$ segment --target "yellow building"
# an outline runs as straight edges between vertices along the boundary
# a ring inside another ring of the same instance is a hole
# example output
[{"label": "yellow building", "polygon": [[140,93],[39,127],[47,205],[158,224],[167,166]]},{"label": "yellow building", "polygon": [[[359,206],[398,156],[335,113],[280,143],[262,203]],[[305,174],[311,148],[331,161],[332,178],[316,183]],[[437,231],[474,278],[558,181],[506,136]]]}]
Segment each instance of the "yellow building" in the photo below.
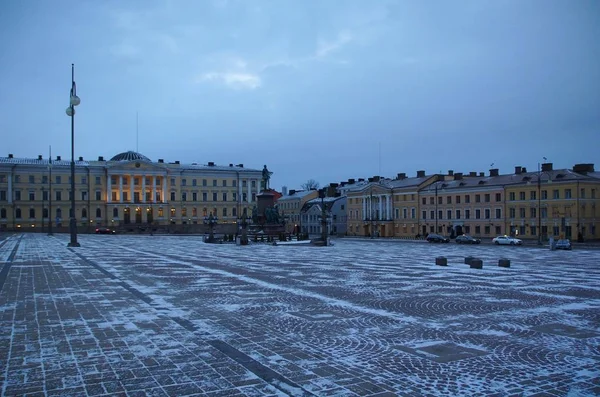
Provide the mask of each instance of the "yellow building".
[{"label": "yellow building", "polygon": [[425,175],[425,171],[418,171],[416,177],[409,178],[403,173],[399,173],[396,179],[384,179],[377,177],[369,178],[368,181],[360,180],[347,190],[348,199],[347,204],[348,211],[347,215],[348,223],[347,234],[351,236],[396,237],[415,237],[419,232],[419,203],[418,199],[419,191],[437,180],[437,175]]},{"label": "yellow building", "polygon": [[[99,226],[130,227],[137,225],[187,225],[202,224],[204,217],[212,214],[218,217],[220,224],[230,224],[235,231],[236,219],[245,208],[251,213],[261,186],[262,170],[244,168],[243,164],[222,166],[210,162],[204,165],[196,164],[165,163],[161,158],[156,163],[139,153],[123,152],[106,161],[101,156],[95,161],[87,161],[80,158],[75,163],[75,215],[80,229],[87,230]],[[9,157],[0,157],[0,230],[39,230],[50,222],[55,230],[68,229],[70,204],[70,162],[59,157],[51,161],[40,156],[36,159]]]},{"label": "yellow building", "polygon": [[318,190],[295,190],[291,189],[288,194],[281,197],[277,200],[277,204],[279,211],[283,213],[286,219],[285,230],[286,233],[296,233],[301,231],[301,211],[305,203],[310,200],[318,197]]},{"label": "yellow building", "polygon": [[490,239],[498,235],[508,234],[527,239],[538,239],[540,230],[544,241],[550,237],[589,240],[600,239],[598,224],[600,220],[600,172],[595,172],[593,164],[579,164],[570,169],[553,170],[551,162],[543,165],[539,171],[528,172],[522,167],[515,167],[515,172],[510,174],[500,174],[498,169],[489,169],[489,174],[473,172],[466,174],[449,171],[447,175],[434,175],[426,176],[424,171],[417,171],[417,178],[406,178],[405,174],[400,174],[393,180],[376,177],[346,185],[348,198],[347,213],[349,236],[371,236],[407,238],[434,233],[450,236],[469,234],[479,238]]},{"label": "yellow building", "polygon": [[472,172],[465,176],[461,173],[449,171],[447,175],[440,175],[438,181],[427,186],[419,191],[421,215],[421,235],[433,233],[452,236],[467,234],[479,237],[491,238],[505,233],[504,204],[504,184],[510,180],[506,175],[499,175],[498,169],[492,169],[487,177],[484,173]]},{"label": "yellow building", "polygon": [[573,169],[562,169],[554,170],[552,163],[541,164],[541,169],[529,173],[521,167],[516,167],[515,176],[518,181],[506,188],[507,199],[506,206],[508,214],[507,225],[510,229],[511,234],[521,237],[538,239],[541,233],[542,240],[549,238],[567,238],[574,240],[581,238],[586,240],[600,238],[598,227],[600,220],[600,173],[594,171],[593,164],[576,164]]}]

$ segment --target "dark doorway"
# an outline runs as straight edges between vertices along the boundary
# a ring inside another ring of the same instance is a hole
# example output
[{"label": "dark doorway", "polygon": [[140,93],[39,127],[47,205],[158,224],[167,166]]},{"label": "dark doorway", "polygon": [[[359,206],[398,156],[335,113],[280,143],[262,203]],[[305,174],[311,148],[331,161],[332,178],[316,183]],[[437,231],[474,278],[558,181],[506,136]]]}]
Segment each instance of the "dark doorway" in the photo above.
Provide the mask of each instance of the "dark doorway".
[{"label": "dark doorway", "polygon": [[460,225],[457,225],[456,228],[456,236],[459,236],[464,234],[463,229],[464,228]]},{"label": "dark doorway", "polygon": [[124,224],[130,224],[131,221],[130,216],[130,208],[125,208],[124,211]]},{"label": "dark doorway", "polygon": [[135,222],[139,224],[140,223],[142,223],[142,217],[141,208],[139,207],[136,208],[135,217]]},{"label": "dark doorway", "polygon": [[153,210],[152,208],[148,208],[147,211],[147,223],[152,224],[153,222]]}]

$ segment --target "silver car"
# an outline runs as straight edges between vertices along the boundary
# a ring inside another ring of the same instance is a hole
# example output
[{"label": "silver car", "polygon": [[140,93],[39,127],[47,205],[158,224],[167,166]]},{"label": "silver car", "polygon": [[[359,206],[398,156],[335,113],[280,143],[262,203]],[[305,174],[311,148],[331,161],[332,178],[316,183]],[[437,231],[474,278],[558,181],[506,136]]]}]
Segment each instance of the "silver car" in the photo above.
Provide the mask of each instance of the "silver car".
[{"label": "silver car", "polygon": [[504,235],[505,236],[498,236],[492,240],[493,243],[497,245],[522,245],[522,240],[508,236]]}]

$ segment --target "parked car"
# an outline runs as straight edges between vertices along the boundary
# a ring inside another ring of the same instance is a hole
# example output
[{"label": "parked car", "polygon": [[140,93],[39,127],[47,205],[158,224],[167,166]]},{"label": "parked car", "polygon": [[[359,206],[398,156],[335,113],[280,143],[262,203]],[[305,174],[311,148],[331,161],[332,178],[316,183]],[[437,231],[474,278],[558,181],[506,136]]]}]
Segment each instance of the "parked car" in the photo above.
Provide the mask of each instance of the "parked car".
[{"label": "parked car", "polygon": [[493,243],[497,245],[522,245],[522,240],[508,236],[504,235],[506,236],[498,236],[492,240]]},{"label": "parked car", "polygon": [[446,237],[436,234],[430,233],[426,238],[428,242],[443,243],[449,243],[450,239]]},{"label": "parked car", "polygon": [[456,237],[455,241],[459,244],[480,244],[482,240],[474,238],[472,236],[468,235],[460,235]]},{"label": "parked car", "polygon": [[559,239],[555,244],[555,249],[571,250],[573,248],[569,239]]},{"label": "parked car", "polygon": [[116,231],[106,227],[99,227],[95,229],[95,233],[98,234],[115,234],[116,232]]}]

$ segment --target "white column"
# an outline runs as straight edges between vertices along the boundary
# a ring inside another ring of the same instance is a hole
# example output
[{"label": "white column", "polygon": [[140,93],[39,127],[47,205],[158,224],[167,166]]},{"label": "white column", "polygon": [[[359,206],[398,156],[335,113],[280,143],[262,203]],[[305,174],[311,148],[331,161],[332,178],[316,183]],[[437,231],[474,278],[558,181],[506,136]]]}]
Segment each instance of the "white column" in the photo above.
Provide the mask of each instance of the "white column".
[{"label": "white column", "polygon": [[145,180],[146,182],[146,176],[144,175],[142,175],[142,197],[141,201],[142,203],[146,203],[146,185]]},{"label": "white column", "polygon": [[248,202],[251,202],[252,197],[251,192],[251,182],[248,178],[247,183],[247,188]]},{"label": "white column", "polygon": [[107,197],[106,201],[109,203],[113,202],[112,201],[112,190],[111,179],[111,175],[109,174],[107,174]]},{"label": "white column", "polygon": [[[242,180],[238,178],[237,183],[238,184],[237,189],[238,187],[237,200],[238,202],[242,203]],[[243,212],[241,209],[239,210]]]},{"label": "white column", "polygon": [[134,203],[134,176],[132,175],[130,175],[130,182],[129,186],[130,194],[130,203]]},{"label": "white column", "polygon": [[388,194],[387,197],[387,202],[388,206],[387,211],[388,216],[387,217],[388,219],[392,219],[393,214],[392,213],[392,208],[393,198],[391,194]]},{"label": "white column", "polygon": [[121,174],[119,177],[119,202],[123,203],[123,177]]},{"label": "white column", "polygon": [[163,177],[162,175],[163,185],[162,198],[162,202],[164,203],[166,202],[167,180],[166,175],[164,175]]},{"label": "white column", "polygon": [[379,214],[380,220],[383,216],[383,207],[382,205],[383,201],[382,199],[383,195],[378,195],[379,205]]},{"label": "white column", "polygon": [[363,208],[362,215],[362,219],[364,220],[366,219],[367,209],[367,198],[366,196],[362,196],[362,210]]},{"label": "white column", "polygon": [[8,203],[12,203],[13,201],[13,196],[12,179],[13,177],[12,172],[8,174]]},{"label": "white column", "polygon": [[152,193],[151,202],[154,203],[156,202],[156,176],[152,176]]}]

